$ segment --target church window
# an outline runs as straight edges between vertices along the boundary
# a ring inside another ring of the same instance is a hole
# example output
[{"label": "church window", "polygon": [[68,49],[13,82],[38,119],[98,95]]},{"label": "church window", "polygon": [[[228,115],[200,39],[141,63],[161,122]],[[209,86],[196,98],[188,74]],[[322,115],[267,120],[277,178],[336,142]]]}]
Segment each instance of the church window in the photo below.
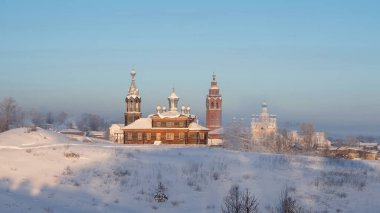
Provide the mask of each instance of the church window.
[{"label": "church window", "polygon": [[214,106],[214,102],[211,103],[211,107],[213,110]]},{"label": "church window", "polygon": [[151,133],[146,133],[146,138],[147,140],[151,140]]},{"label": "church window", "polygon": [[219,107],[219,103],[216,103],[216,109],[220,108]]},{"label": "church window", "polygon": [[142,140],[143,138],[143,137],[142,133],[138,133],[138,140]]},{"label": "church window", "polygon": [[205,139],[205,137],[204,133],[199,133],[200,139],[203,140]]},{"label": "church window", "polygon": [[174,133],[166,133],[166,140],[174,140]]},{"label": "church window", "polygon": [[180,134],[179,132],[179,138],[180,140],[184,140],[185,138],[185,133],[181,132]]}]

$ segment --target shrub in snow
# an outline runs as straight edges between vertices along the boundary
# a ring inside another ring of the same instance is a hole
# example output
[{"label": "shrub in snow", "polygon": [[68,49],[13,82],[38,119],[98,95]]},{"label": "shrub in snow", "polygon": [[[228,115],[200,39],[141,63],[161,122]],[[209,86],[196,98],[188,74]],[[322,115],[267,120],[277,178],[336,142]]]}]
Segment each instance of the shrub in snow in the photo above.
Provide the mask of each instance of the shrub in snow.
[{"label": "shrub in snow", "polygon": [[278,213],[299,213],[303,212],[301,207],[296,204],[296,200],[292,197],[290,196],[288,187],[285,187],[285,188],[281,193],[279,200],[279,203],[276,209]]},{"label": "shrub in snow", "polygon": [[64,153],[64,156],[67,158],[76,158],[76,159],[80,158],[80,154],[72,152],[68,153]]},{"label": "shrub in snow", "polygon": [[168,196],[165,193],[166,191],[166,187],[161,183],[163,182],[159,182],[158,188],[157,188],[155,193],[154,196],[155,201],[160,203],[165,202],[168,200]]},{"label": "shrub in snow", "polygon": [[240,189],[239,185],[233,185],[230,189],[226,197],[224,198],[224,202],[222,208],[222,212],[225,213],[254,213],[258,212],[258,202],[254,195],[250,193],[248,189],[245,190],[247,191],[241,192]]},{"label": "shrub in snow", "polygon": [[71,166],[67,166],[62,173],[62,175],[72,175],[73,173],[73,172],[70,167]]}]

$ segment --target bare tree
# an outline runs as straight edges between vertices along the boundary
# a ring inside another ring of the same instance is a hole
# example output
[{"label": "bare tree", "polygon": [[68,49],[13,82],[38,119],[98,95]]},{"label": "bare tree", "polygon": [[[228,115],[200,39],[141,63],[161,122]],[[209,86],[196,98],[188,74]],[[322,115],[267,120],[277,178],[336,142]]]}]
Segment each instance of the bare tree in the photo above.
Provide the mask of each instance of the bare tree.
[{"label": "bare tree", "polygon": [[248,189],[246,189],[246,190],[242,195],[242,205],[243,203],[242,211],[240,212],[245,213],[257,213],[258,211],[258,206],[259,204],[256,198],[253,194],[250,193]]},{"label": "bare tree", "polygon": [[312,149],[313,143],[314,125],[311,123],[302,123],[300,126],[301,133],[303,134],[304,138],[304,142],[308,151]]},{"label": "bare tree", "polygon": [[240,197],[241,195],[239,187],[239,185],[232,185],[230,189],[228,194],[224,199],[224,205],[222,208],[222,212],[225,213],[241,213],[242,208],[241,197]]},{"label": "bare tree", "polygon": [[4,98],[0,104],[0,132],[4,131],[9,130],[10,125],[15,121],[16,117],[16,113],[17,105],[15,100],[11,97],[6,97],[8,98]]},{"label": "bare tree", "polygon": [[302,212],[302,208],[296,204],[296,200],[292,197],[290,196],[288,187],[284,187],[286,188],[282,191],[279,199],[279,203],[276,209],[278,213],[298,213]]},{"label": "bare tree", "polygon": [[227,195],[224,199],[224,202],[222,208],[222,212],[225,213],[254,213],[258,212],[258,206],[259,204],[257,200],[254,195],[250,193],[248,189],[245,190],[247,191],[241,192],[240,189],[239,185],[232,185]]}]

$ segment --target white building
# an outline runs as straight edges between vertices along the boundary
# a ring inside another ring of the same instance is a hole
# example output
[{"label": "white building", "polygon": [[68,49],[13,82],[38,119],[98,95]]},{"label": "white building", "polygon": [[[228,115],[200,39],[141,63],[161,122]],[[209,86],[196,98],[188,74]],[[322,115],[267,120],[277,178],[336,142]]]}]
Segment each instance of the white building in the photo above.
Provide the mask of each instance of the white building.
[{"label": "white building", "polygon": [[257,115],[253,114],[252,117],[251,128],[253,140],[258,141],[256,140],[261,140],[271,136],[274,136],[277,132],[277,120],[276,115],[269,114],[267,104],[264,102],[262,105],[261,113]]},{"label": "white building", "polygon": [[109,140],[118,143],[124,143],[124,133],[122,128],[124,127],[124,124],[112,124],[109,129],[110,134],[109,135]]},{"label": "white building", "polygon": [[[311,146],[314,147],[321,148],[330,147],[331,145],[331,141],[330,141],[326,138],[326,134],[323,132],[314,132],[312,138],[312,142]],[[292,131],[288,132],[288,137],[291,142],[296,143],[303,144],[305,139],[303,135],[299,135],[297,131]]]}]

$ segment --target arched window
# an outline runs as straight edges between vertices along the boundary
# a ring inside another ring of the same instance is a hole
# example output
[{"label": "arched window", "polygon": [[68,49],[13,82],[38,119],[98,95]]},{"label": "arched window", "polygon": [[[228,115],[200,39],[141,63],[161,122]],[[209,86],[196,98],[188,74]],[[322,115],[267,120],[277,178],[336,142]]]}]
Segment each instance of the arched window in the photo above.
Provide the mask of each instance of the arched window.
[{"label": "arched window", "polygon": [[128,112],[132,110],[132,103],[130,101],[127,103],[128,107],[127,105],[127,110]]},{"label": "arched window", "polygon": [[219,109],[219,103],[217,101],[216,105],[216,109]]},{"label": "arched window", "polygon": [[130,102],[131,108],[130,109],[131,111],[135,111],[135,108],[133,100],[131,98]]},{"label": "arched window", "polygon": [[213,110],[214,106],[214,102],[211,103],[211,107]]}]

